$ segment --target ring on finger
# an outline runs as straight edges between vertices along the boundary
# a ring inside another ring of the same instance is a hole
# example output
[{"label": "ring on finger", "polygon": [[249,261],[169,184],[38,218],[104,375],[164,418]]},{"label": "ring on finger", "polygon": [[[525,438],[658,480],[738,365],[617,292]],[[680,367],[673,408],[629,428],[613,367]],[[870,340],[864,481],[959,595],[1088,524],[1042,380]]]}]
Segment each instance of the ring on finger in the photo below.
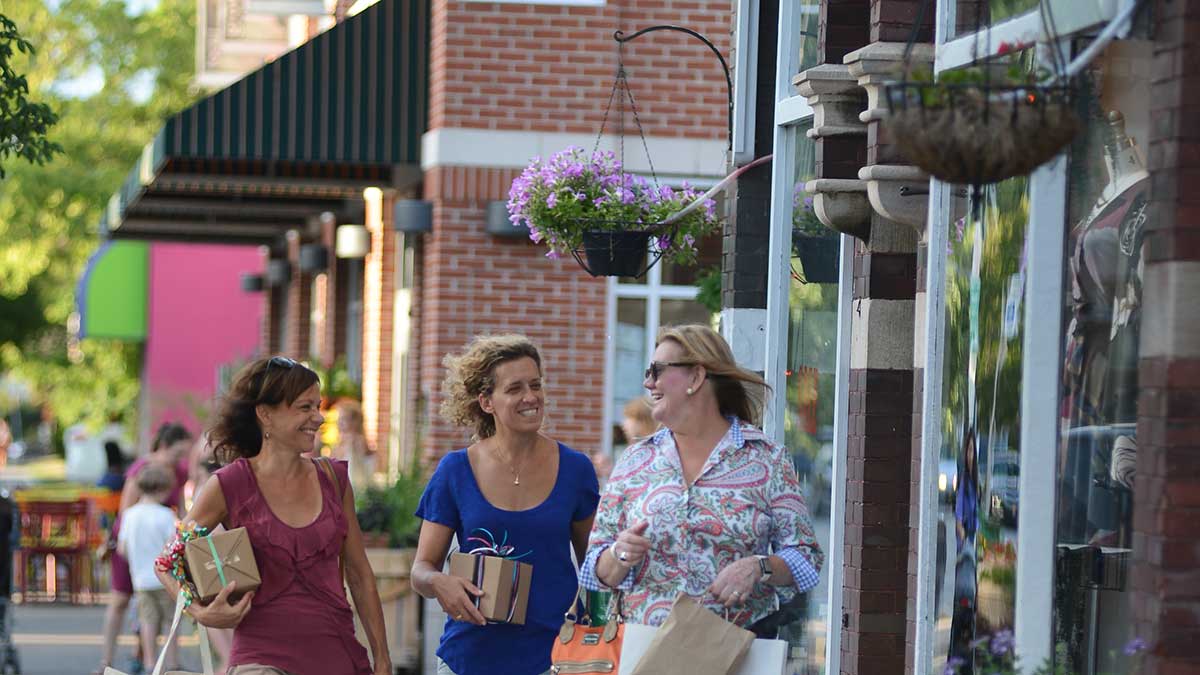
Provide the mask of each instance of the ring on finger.
[{"label": "ring on finger", "polygon": [[623,562],[627,561],[628,559],[628,552],[626,551],[620,551],[618,554],[618,559]]}]

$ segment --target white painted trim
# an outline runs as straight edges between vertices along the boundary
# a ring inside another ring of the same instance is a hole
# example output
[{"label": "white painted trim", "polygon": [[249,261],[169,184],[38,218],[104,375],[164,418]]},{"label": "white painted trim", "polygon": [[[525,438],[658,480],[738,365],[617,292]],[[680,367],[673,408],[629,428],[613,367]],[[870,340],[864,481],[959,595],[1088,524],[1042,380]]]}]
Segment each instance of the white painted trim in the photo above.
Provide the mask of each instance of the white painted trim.
[{"label": "white painted trim", "polygon": [[[589,150],[595,146],[597,136],[589,134],[552,133],[455,128],[441,128],[428,131],[422,137],[422,170],[428,170],[441,166],[457,166],[523,169],[534,156],[546,157],[574,145]],[[725,141],[650,136],[645,140],[660,182],[672,182],[672,178],[711,177],[724,177],[726,146]],[[650,167],[644,150],[637,136],[625,136],[626,167],[633,172],[648,172]],[[618,151],[618,136],[605,134],[600,145],[601,150]]]},{"label": "white painted trim", "polygon": [[767,265],[767,293],[764,374],[771,391],[767,399],[763,416],[763,431],[776,443],[783,444],[786,412],[786,382],[783,378],[787,367],[789,284],[790,286],[792,184],[795,168],[795,150],[799,128],[776,125],[774,135],[774,160],[772,164],[770,225]]},{"label": "white painted trim", "polygon": [[[779,19],[777,41],[776,85],[775,100],[781,102],[793,95],[791,80],[799,72],[800,60],[799,50],[802,9],[801,1],[779,2]],[[776,124],[780,123],[777,115]]]},{"label": "white painted trim", "polygon": [[757,73],[758,69],[757,44],[759,17],[759,0],[736,0],[735,59],[733,66],[733,90],[734,104],[731,143],[734,163],[740,165],[754,160],[754,137],[756,121]]},{"label": "white painted trim", "polygon": [[805,96],[793,96],[782,100],[777,103],[775,111],[775,124],[781,125],[798,123],[813,116],[814,112],[812,107]]},{"label": "white painted trim", "polygon": [[615,367],[615,334],[617,322],[617,279],[610,276],[607,280],[605,313],[606,319],[605,354],[605,374],[603,384],[603,395],[602,436],[599,451],[611,455],[613,437],[612,430],[615,412],[612,400],[614,391]]},{"label": "white painted trim", "polygon": [[683,300],[696,299],[699,290],[694,286],[678,285],[663,285],[653,289],[649,284],[628,284],[614,283],[615,294],[622,298],[638,298],[647,299],[652,297],[662,299]]},{"label": "white painted trim", "polygon": [[1059,437],[1059,409],[1065,236],[1067,159],[1062,155],[1033,173],[1030,194],[1030,222],[1027,237],[1027,283],[1025,296],[1021,408],[1020,464],[1016,591],[1019,604],[1014,633],[1023,674],[1030,675],[1052,654],[1053,628],[1055,519],[1047,515],[1055,513],[1056,473],[1044,469],[1055,466]]},{"label": "white painted trim", "polygon": [[953,36],[956,22],[957,10],[957,0],[936,0],[936,6],[935,29],[935,44],[939,46],[945,44]]},{"label": "white painted trim", "polygon": [[768,315],[766,309],[754,308],[724,308],[721,312],[721,334],[729,345],[737,362],[741,367],[758,372],[764,372],[767,364],[765,336]]},{"label": "white painted trim", "polygon": [[935,605],[937,572],[937,539],[936,534],[939,506],[936,484],[941,446],[943,363],[944,350],[945,280],[946,249],[951,202],[950,195],[952,187],[931,178],[930,184],[929,212],[927,225],[929,234],[927,247],[924,337],[925,350],[922,413],[921,473],[919,479],[918,513],[916,627],[914,654],[914,673],[930,673],[936,636],[937,609]]},{"label": "white painted trim", "polygon": [[[995,54],[1001,42],[1035,44],[1042,35],[1042,19],[1037,9],[992,26],[988,29],[956,37],[938,46],[936,50],[935,71],[939,72],[964,66],[974,63],[977,55],[980,59],[988,57],[987,48],[990,44],[991,54]],[[950,24],[944,29],[952,29],[954,24]]]},{"label": "white painted trim", "polygon": [[843,606],[843,563],[846,493],[850,364],[850,341],[852,329],[853,303],[852,294],[855,238],[842,234],[841,239],[841,255],[839,267],[839,288],[834,420],[834,449],[831,475],[830,540],[824,569],[828,577],[828,607],[825,664],[827,675],[841,672],[840,665]]}]

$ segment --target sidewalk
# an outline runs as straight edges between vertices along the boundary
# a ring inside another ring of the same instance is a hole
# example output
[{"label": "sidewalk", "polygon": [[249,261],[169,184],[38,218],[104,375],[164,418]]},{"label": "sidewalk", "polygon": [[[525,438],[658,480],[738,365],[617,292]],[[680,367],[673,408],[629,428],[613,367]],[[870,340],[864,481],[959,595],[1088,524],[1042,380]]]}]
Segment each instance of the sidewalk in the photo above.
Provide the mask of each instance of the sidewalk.
[{"label": "sidewalk", "polygon": [[[76,606],[61,604],[28,604],[14,606],[13,640],[17,648],[23,675],[89,675],[97,665],[100,657],[101,641],[100,631],[103,623],[105,607],[101,605]],[[196,637],[185,623],[180,632],[186,632],[181,639],[181,657],[184,667],[200,672]],[[134,645],[134,636],[127,632],[120,637],[117,653],[117,667],[126,668]]]}]

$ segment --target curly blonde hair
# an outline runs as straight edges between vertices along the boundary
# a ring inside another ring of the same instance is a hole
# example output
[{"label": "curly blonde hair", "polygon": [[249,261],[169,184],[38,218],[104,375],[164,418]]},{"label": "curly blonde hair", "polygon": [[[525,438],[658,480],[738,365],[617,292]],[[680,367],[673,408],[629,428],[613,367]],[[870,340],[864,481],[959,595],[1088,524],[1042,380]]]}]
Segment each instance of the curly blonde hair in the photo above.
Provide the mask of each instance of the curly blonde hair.
[{"label": "curly blonde hair", "polygon": [[492,393],[495,386],[495,369],[503,363],[525,357],[533,359],[541,373],[542,363],[539,350],[529,338],[521,334],[479,335],[468,343],[460,355],[449,354],[442,360],[447,372],[442,388],[443,399],[440,410],[442,417],[454,425],[473,428],[476,440],[492,437],[496,431],[494,416],[481,410],[478,396]]}]

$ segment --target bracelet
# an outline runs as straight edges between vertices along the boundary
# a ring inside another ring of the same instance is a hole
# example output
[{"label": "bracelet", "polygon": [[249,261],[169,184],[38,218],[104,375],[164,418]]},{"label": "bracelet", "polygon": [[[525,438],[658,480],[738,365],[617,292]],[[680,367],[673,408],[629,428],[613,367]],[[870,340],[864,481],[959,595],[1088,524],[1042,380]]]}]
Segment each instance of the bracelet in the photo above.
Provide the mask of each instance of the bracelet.
[{"label": "bracelet", "polygon": [[185,523],[181,521],[176,526],[177,533],[175,538],[168,542],[155,561],[155,566],[157,570],[168,574],[180,584],[180,591],[183,596],[185,609],[191,605],[194,599],[193,587],[187,576],[186,563],[184,556],[186,545],[189,541],[207,536],[210,532],[210,528],[192,523]]}]

